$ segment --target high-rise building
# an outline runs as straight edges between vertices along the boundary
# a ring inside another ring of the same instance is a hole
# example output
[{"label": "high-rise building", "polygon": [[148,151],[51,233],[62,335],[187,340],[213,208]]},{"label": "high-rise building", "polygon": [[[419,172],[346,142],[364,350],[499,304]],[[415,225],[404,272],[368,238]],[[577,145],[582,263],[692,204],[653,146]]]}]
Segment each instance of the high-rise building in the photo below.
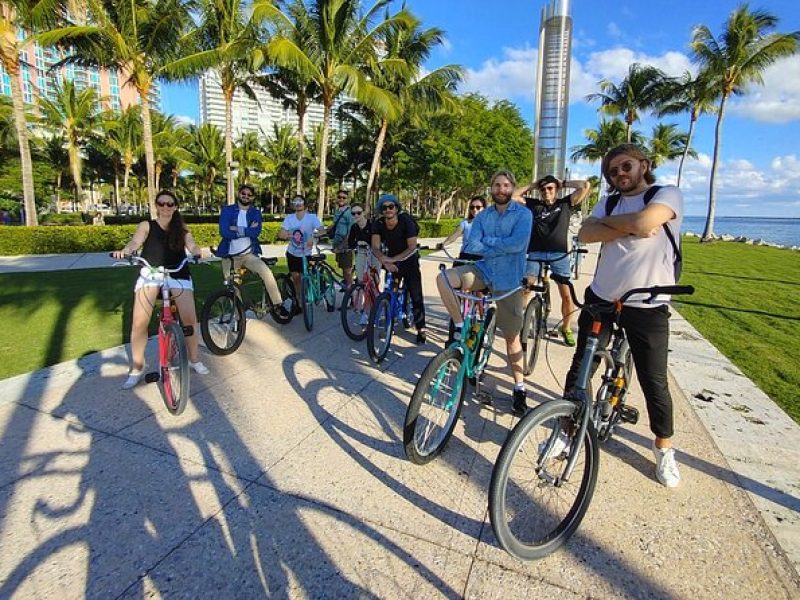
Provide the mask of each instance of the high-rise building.
[{"label": "high-rise building", "polygon": [[[62,59],[65,52],[56,48],[45,48],[33,42],[20,53],[20,79],[24,103],[34,104],[36,97],[55,99],[56,88],[65,79],[72,81],[79,91],[89,87],[94,88],[100,98],[100,110],[111,109],[120,110],[139,102],[138,94],[132,86],[123,84],[128,77],[121,71],[69,64],[54,69],[53,66]],[[0,64],[0,94],[11,96],[10,76]],[[157,82],[150,92],[151,108],[160,109],[160,90]],[[18,37],[23,40],[21,32]]]},{"label": "high-rise building", "polygon": [[534,138],[535,150],[533,170],[533,182],[546,175],[553,175],[560,178],[565,177],[566,143],[569,97],[572,28],[572,20],[569,14],[569,0],[552,0],[550,4],[542,9],[539,38],[536,93]]},{"label": "high-rise building", "polygon": [[[232,104],[232,126],[234,140],[244,133],[254,132],[263,140],[273,135],[273,125],[290,124],[296,132],[298,120],[295,109],[286,108],[263,87],[252,85],[256,99],[251,98],[239,89],[235,91]],[[200,123],[212,123],[224,131],[225,125],[225,104],[218,73],[214,70],[208,70],[200,77],[199,86]],[[310,136],[314,129],[323,122],[323,106],[319,103],[309,104],[304,121],[304,132]],[[342,127],[335,116],[338,101],[333,110],[331,127],[333,132],[342,132]]]}]

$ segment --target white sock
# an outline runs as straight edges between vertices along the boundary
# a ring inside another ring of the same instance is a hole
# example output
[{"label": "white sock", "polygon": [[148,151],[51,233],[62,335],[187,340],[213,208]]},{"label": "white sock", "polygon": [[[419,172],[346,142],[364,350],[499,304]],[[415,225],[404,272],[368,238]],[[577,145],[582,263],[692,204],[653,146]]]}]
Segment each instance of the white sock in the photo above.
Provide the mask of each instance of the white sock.
[{"label": "white sock", "polygon": [[514,383],[514,390],[523,391],[525,391],[525,384],[524,382]]}]

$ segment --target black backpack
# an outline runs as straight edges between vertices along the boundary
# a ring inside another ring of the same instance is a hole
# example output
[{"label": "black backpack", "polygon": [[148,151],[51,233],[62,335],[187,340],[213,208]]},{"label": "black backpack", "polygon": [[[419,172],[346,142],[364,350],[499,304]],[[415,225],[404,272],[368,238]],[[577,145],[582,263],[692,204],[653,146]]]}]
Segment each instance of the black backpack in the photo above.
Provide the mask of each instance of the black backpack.
[{"label": "black backpack", "polygon": [[[673,248],[674,254],[674,261],[673,263],[675,284],[677,283],[680,277],[682,269],[682,256],[679,243],[675,238],[671,230],[665,222],[662,226]],[[606,216],[610,216],[616,206],[621,198],[620,193],[616,193],[609,196],[606,201],[605,210]],[[654,185],[646,190],[643,200],[645,207],[662,187]]]}]

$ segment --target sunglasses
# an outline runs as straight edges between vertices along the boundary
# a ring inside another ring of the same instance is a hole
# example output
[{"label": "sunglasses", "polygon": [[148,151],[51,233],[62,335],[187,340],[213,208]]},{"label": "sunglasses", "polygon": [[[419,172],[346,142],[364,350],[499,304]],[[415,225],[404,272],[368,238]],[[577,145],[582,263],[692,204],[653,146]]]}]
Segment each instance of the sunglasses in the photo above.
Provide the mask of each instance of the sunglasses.
[{"label": "sunglasses", "polygon": [[484,206],[480,205],[474,205],[469,207],[471,211],[472,210],[482,210]]},{"label": "sunglasses", "polygon": [[351,214],[355,216],[357,216],[363,214],[363,211],[351,211]]},{"label": "sunglasses", "polygon": [[633,161],[628,161],[621,164],[619,168],[615,167],[609,169],[608,175],[612,178],[617,177],[621,172],[628,173],[632,170],[635,164]]},{"label": "sunglasses", "polygon": [[549,185],[551,186],[544,186],[540,188],[540,192],[549,191],[553,191],[554,193],[557,189],[557,187],[553,185]]},{"label": "sunglasses", "polygon": [[381,210],[383,211],[396,209],[396,205],[392,203],[386,203],[382,205]]},{"label": "sunglasses", "polygon": [[171,201],[156,201],[157,206],[162,207],[169,207],[171,208],[176,206],[176,203]]}]

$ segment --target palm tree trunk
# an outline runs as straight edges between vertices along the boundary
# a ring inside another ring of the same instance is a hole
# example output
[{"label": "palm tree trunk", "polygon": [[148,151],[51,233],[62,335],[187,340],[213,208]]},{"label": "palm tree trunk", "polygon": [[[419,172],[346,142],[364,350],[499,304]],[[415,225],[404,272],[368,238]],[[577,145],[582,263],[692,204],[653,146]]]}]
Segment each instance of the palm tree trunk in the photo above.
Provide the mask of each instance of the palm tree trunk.
[{"label": "palm tree trunk", "polygon": [[224,141],[225,147],[226,175],[226,200],[227,204],[233,204],[235,200],[234,197],[234,185],[232,171],[232,163],[233,159],[232,154],[232,103],[234,90],[224,90],[225,108],[225,137]]},{"label": "palm tree trunk", "polygon": [[320,162],[319,169],[319,187],[317,216],[321,221],[326,212],[326,192],[327,150],[330,126],[332,101],[326,98],[324,102],[323,124],[321,144],[319,151],[319,158]]},{"label": "palm tree trunk", "polygon": [[683,166],[691,146],[691,141],[693,136],[693,132],[697,118],[693,112],[690,118],[690,125],[687,137],[686,145],[683,152],[679,164],[676,187],[680,187]]},{"label": "palm tree trunk", "polygon": [[141,110],[143,129],[143,140],[146,164],[147,195],[149,210],[152,218],[155,219],[157,215],[155,204],[155,182],[154,178],[155,166],[152,129],[149,99],[149,85],[143,85],[138,88],[141,104]]},{"label": "palm tree trunk", "polygon": [[10,79],[13,110],[19,149],[22,178],[23,204],[25,215],[25,226],[38,226],[38,219],[36,207],[33,180],[32,164],[22,91],[19,79],[19,63],[17,58],[11,65],[5,65]]},{"label": "palm tree trunk", "polygon": [[120,197],[119,196],[120,190],[119,179],[118,166],[115,170],[114,181],[114,189],[115,205],[116,213],[119,214]]},{"label": "palm tree trunk", "polygon": [[88,210],[88,202],[85,201],[84,196],[81,179],[81,168],[79,150],[77,146],[74,142],[70,142],[68,150],[70,167],[74,183],[76,195],[76,200],[84,213]]},{"label": "palm tree trunk", "polygon": [[706,224],[701,238],[701,242],[708,242],[714,240],[714,224],[716,204],[716,197],[715,182],[721,143],[721,131],[725,108],[728,96],[723,94],[720,104],[717,122],[715,129],[715,140],[712,164],[711,168],[709,186],[709,203]]},{"label": "palm tree trunk", "polygon": [[376,187],[378,171],[379,169],[382,150],[388,128],[388,121],[383,118],[376,142],[374,153],[366,189],[366,199],[369,204],[377,191],[372,188]]},{"label": "palm tree trunk", "polygon": [[303,189],[302,182],[303,164],[305,148],[305,136],[304,129],[306,109],[304,105],[298,102],[297,114],[298,116],[298,129],[297,134],[298,150],[298,154],[296,178],[296,195],[302,195]]}]

